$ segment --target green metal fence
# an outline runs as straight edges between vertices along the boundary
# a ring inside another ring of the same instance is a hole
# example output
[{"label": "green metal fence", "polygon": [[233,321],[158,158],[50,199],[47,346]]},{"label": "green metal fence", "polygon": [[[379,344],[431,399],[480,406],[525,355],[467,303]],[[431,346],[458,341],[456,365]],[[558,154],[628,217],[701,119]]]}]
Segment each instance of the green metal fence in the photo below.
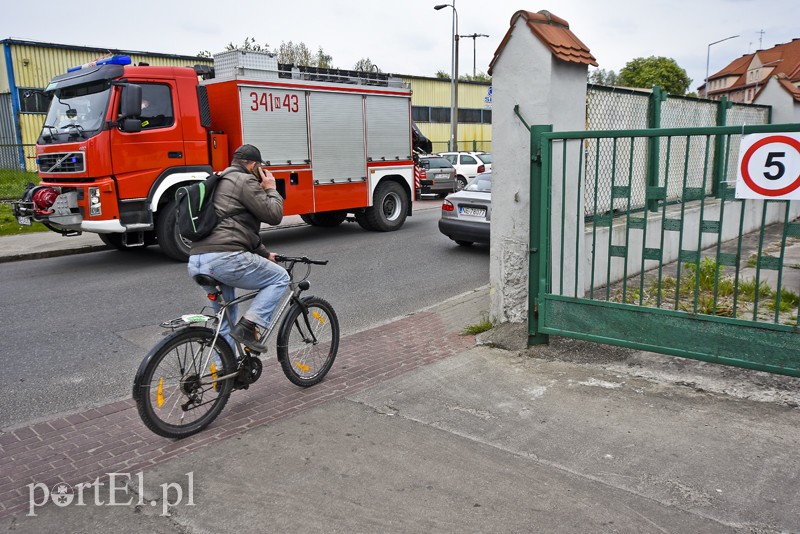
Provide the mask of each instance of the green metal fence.
[{"label": "green metal fence", "polygon": [[[800,327],[798,321],[800,277],[800,201],[735,200],[735,166],[739,140],[744,133],[800,132],[800,124],[687,128],[552,132],[549,126],[532,126],[530,300],[529,343],[546,343],[549,333],[800,377]],[[608,183],[600,186],[601,162],[606,162]]]},{"label": "green metal fence", "polygon": [[[724,98],[719,101],[669,95],[656,86],[650,91],[589,85],[587,89],[587,130],[592,131],[656,128],[685,128],[715,126],[769,124],[772,108],[765,106],[731,103]],[[701,142],[680,137],[672,139],[671,161],[666,158],[666,146],[662,145],[660,154],[653,153],[653,138],[610,137],[606,138],[586,138],[585,149],[596,156],[585,160],[586,173],[597,178],[586,183],[586,197],[596,199],[597,207],[587,201],[587,216],[596,211],[618,209],[617,202],[612,201],[612,176],[619,181],[621,172],[634,177],[644,177],[640,182],[634,179],[631,202],[636,209],[645,205],[645,187],[654,183],[657,173],[663,175],[667,165],[681,165],[685,154],[689,175],[689,187],[699,187],[706,158],[705,147]],[[718,142],[708,147],[710,160],[721,170],[723,162],[714,160],[722,150]],[[676,181],[666,192],[670,201],[679,201],[683,190]],[[738,152],[739,134],[731,138],[730,157],[735,159]],[[729,179],[735,179],[735,161],[728,161]],[[716,182],[709,180],[706,185],[708,194],[713,193]],[[630,155],[624,166],[618,159],[621,154]]]}]

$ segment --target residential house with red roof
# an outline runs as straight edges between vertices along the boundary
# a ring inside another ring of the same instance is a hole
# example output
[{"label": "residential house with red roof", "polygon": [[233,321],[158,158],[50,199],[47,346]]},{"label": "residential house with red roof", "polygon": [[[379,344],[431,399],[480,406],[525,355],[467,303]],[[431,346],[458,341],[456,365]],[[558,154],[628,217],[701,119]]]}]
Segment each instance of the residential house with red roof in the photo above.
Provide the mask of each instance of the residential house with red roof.
[{"label": "residential house with red roof", "polygon": [[759,50],[736,59],[721,70],[711,75],[703,86],[698,87],[699,94],[718,101],[723,95],[733,102],[752,103],[757,99],[759,92],[763,90],[769,80],[776,76],[784,81],[780,83],[791,94],[800,84],[800,38],[795,38],[791,42],[777,45],[769,50]]}]

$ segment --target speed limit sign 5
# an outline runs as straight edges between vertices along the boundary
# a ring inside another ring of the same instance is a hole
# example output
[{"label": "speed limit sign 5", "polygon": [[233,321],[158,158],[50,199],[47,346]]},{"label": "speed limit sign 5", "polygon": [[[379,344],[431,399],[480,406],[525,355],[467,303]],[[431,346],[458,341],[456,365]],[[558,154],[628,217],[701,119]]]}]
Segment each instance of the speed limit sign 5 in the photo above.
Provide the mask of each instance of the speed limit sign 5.
[{"label": "speed limit sign 5", "polygon": [[775,134],[751,134],[742,138],[739,152],[738,173],[735,194],[736,198],[747,199],[800,199],[800,133],[777,133]]}]

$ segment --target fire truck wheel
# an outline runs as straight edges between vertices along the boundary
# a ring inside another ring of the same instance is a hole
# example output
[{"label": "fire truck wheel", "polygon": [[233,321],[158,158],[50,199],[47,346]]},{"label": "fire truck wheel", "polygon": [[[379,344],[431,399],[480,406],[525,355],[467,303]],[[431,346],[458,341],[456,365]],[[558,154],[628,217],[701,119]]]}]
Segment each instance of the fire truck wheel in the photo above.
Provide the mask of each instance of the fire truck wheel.
[{"label": "fire truck wheel", "polygon": [[399,229],[403,224],[407,216],[409,201],[408,195],[401,185],[395,182],[383,181],[375,189],[373,206],[365,210],[366,221],[373,231],[393,231]]},{"label": "fire truck wheel", "polygon": [[178,230],[176,219],[176,205],[174,200],[159,210],[159,215],[156,225],[156,229],[157,241],[163,253],[168,257],[177,261],[187,262],[190,254],[190,242],[182,238]]}]

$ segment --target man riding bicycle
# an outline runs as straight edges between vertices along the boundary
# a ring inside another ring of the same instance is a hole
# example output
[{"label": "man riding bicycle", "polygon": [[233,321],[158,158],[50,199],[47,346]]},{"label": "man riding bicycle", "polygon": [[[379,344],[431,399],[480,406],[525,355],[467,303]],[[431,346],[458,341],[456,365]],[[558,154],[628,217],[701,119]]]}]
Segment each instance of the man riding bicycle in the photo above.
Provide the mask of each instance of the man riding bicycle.
[{"label": "man riding bicycle", "polygon": [[[191,275],[206,274],[220,282],[224,299],[227,303],[235,298],[235,288],[260,290],[249,309],[232,329],[226,317],[219,332],[227,339],[232,338],[258,352],[263,352],[266,348],[258,342],[261,334],[269,325],[274,311],[289,284],[290,278],[286,270],[275,262],[275,254],[269,252],[261,242],[259,231],[262,223],[278,225],[283,217],[283,199],[276,189],[275,179],[270,171],[260,166],[262,162],[260,151],[254,145],[243,145],[234,152],[231,165],[222,172],[213,199],[215,211],[222,221],[207,237],[192,243],[188,269]],[[232,307],[232,317],[237,317],[237,309]],[[210,293],[215,288],[207,288]],[[218,310],[218,303],[213,306]]]}]

